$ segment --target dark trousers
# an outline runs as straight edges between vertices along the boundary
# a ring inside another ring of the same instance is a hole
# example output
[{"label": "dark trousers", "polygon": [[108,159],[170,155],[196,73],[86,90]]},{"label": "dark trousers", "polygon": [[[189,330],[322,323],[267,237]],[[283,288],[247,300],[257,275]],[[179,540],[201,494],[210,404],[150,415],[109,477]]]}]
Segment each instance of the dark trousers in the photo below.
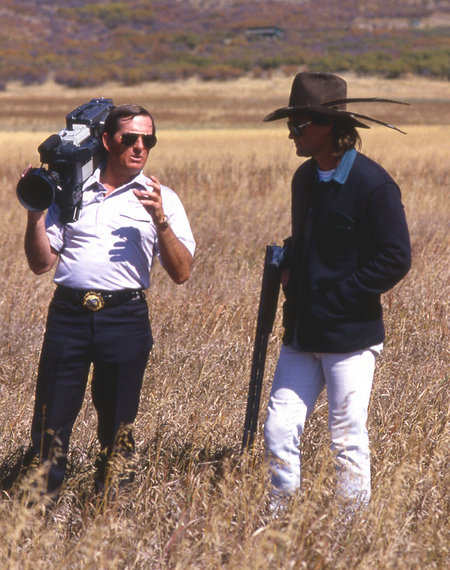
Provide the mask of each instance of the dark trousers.
[{"label": "dark trousers", "polygon": [[62,482],[66,468],[68,447],[73,426],[83,402],[90,367],[93,363],[92,390],[92,399],[98,415],[98,428],[97,433],[101,448],[110,451],[120,426],[133,423],[137,414],[142,381],[149,354],[153,344],[146,301],[133,300],[114,307],[107,307],[94,312],[65,301],[53,300],[50,305],[38,372],[35,404],[31,435],[34,452],[41,460],[52,459],[48,483],[48,491],[55,490]]}]

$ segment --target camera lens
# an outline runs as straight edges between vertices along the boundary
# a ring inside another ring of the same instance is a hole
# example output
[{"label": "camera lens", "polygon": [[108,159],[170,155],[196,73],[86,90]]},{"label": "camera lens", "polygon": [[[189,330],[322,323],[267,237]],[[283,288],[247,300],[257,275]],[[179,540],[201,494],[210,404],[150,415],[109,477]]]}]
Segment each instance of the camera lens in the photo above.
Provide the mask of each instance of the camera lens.
[{"label": "camera lens", "polygon": [[54,199],[57,186],[53,174],[42,168],[31,169],[29,173],[19,180],[16,191],[19,202],[29,211],[42,212],[50,206]]}]

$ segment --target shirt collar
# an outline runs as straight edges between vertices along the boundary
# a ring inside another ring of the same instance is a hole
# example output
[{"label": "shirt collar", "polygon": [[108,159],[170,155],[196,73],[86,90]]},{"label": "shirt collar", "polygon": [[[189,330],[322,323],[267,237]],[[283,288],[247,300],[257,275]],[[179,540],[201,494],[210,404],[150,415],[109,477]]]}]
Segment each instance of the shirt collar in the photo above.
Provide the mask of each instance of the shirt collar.
[{"label": "shirt collar", "polygon": [[340,184],[344,184],[347,179],[357,154],[357,150],[353,148],[345,152],[340,161],[331,178],[331,180],[334,180]]},{"label": "shirt collar", "polygon": [[[101,186],[100,177],[102,169],[102,166],[99,166],[93,173],[85,182],[83,188],[85,190],[90,189],[94,189],[94,186]],[[122,190],[127,188],[131,185],[139,184],[145,188],[146,184],[147,177],[141,171],[136,177],[116,190]]]}]

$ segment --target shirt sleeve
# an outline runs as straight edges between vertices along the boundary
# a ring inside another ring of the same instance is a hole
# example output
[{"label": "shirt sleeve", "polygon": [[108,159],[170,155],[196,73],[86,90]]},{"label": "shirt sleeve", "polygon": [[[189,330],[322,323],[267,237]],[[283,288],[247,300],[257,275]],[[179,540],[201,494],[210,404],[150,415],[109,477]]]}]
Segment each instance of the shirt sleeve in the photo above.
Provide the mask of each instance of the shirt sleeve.
[{"label": "shirt sleeve", "polygon": [[45,219],[46,231],[51,247],[58,252],[62,250],[64,246],[64,225],[60,221],[60,211],[58,206],[53,202],[48,210]]}]

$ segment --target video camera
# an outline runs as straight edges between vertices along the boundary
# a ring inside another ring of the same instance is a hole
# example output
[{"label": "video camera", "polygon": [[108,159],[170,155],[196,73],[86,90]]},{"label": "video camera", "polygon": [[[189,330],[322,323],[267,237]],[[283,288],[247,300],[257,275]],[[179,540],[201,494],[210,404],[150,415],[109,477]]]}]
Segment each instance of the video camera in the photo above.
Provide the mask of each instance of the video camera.
[{"label": "video camera", "polygon": [[113,105],[111,99],[92,99],[92,100],[78,107],[66,116],[66,128],[50,136],[38,147],[41,163],[48,165],[48,170],[42,167],[30,169],[25,176],[20,179],[16,190],[19,201],[26,209],[36,212],[41,212],[48,208],[54,200],[61,210],[61,223],[75,222],[79,216],[82,198],[82,185],[90,177],[101,161],[104,156],[104,149],[102,143],[103,126],[106,118]]}]

